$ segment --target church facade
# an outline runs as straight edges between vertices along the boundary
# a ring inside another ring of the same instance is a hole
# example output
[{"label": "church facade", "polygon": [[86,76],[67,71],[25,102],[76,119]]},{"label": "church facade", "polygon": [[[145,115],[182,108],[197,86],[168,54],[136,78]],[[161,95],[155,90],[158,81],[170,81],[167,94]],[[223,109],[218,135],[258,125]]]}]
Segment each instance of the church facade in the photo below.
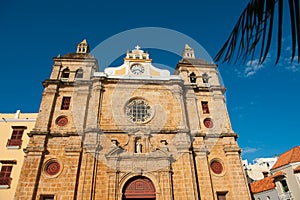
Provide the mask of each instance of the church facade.
[{"label": "church facade", "polygon": [[44,90],[39,112],[34,129],[29,134],[30,140],[25,150],[26,154],[15,196],[15,199],[57,200],[72,199],[126,200],[130,199],[171,200],[187,199],[192,200],[242,200],[251,199],[240,156],[240,149],[236,141],[237,136],[232,129],[224,98],[225,89],[220,83],[217,66],[196,58],[193,49],[186,44],[173,76],[167,69],[160,69],[154,66],[148,52],[142,50],[137,46],[133,51],[128,51],[121,66],[105,68],[103,72],[99,72],[97,59],[90,54],[87,42],[85,40],[78,44],[76,52],[53,58],[51,77],[43,82]]}]

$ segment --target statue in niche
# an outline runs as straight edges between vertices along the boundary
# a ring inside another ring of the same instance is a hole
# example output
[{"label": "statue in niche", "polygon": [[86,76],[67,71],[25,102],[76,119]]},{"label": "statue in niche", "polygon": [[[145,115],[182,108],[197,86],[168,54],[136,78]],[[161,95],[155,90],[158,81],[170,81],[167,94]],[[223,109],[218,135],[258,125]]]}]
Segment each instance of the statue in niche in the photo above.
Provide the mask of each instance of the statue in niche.
[{"label": "statue in niche", "polygon": [[142,145],[138,140],[136,143],[136,153],[142,153]]}]

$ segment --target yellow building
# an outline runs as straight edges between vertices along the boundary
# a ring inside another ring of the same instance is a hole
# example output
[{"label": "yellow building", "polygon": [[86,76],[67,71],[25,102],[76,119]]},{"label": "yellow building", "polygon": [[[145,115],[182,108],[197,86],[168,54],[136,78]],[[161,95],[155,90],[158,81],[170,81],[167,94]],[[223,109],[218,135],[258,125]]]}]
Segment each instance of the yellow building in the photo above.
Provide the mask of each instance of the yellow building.
[{"label": "yellow building", "polygon": [[14,195],[17,185],[19,177],[25,154],[22,149],[28,145],[29,138],[27,134],[33,129],[36,119],[38,113],[22,113],[18,109],[16,113],[0,113],[0,170],[0,200],[8,200],[13,199]]}]

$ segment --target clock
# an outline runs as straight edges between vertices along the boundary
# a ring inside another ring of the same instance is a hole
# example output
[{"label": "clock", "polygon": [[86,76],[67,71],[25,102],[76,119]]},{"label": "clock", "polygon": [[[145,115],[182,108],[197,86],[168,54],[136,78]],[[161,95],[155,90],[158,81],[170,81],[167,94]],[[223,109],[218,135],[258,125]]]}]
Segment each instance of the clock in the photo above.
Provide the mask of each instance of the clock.
[{"label": "clock", "polygon": [[133,74],[138,75],[143,74],[145,70],[144,67],[140,64],[135,64],[131,66],[130,70]]}]

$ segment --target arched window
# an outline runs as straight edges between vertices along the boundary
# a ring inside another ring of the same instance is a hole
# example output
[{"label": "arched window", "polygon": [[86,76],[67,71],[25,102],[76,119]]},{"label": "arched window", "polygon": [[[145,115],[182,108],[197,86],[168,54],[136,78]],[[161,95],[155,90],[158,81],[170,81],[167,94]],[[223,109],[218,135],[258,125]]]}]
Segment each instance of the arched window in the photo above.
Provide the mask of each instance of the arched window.
[{"label": "arched window", "polygon": [[197,76],[196,75],[193,71],[190,75],[190,82],[192,83],[196,83]]},{"label": "arched window", "polygon": [[65,79],[69,78],[70,70],[67,68],[63,70],[62,72],[62,76],[60,77],[65,78],[67,78]]},{"label": "arched window", "polygon": [[76,72],[75,78],[79,79],[83,78],[83,70],[82,69],[78,69]]},{"label": "arched window", "polygon": [[209,77],[207,73],[206,72],[202,74],[202,77],[203,83],[208,83]]},{"label": "arched window", "polygon": [[145,177],[141,176],[136,176],[138,177],[134,177],[129,180],[124,187],[123,190],[122,200],[133,199],[142,199],[155,200],[156,198],[156,193],[155,188],[151,180]]}]

